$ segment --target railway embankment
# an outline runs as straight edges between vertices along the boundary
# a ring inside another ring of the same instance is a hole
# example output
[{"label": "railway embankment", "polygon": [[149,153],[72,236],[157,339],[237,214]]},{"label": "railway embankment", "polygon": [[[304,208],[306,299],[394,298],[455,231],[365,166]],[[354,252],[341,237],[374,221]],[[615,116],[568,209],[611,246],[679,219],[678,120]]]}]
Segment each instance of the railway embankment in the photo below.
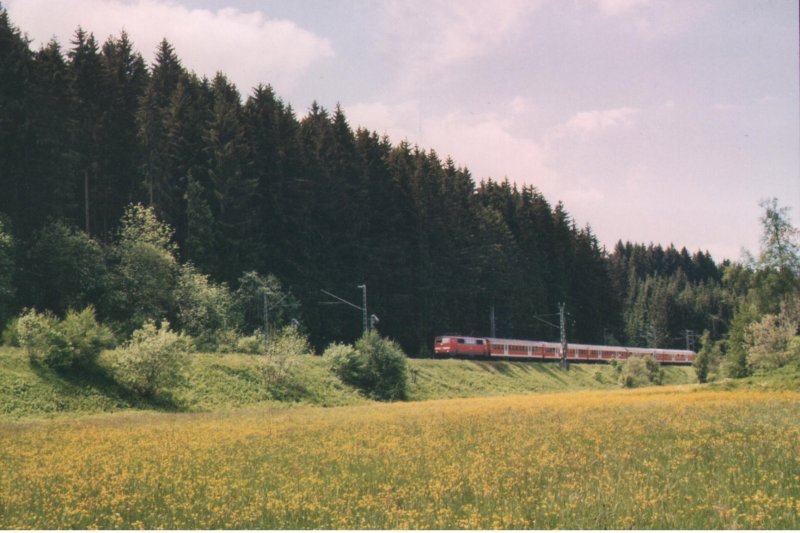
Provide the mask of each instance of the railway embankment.
[{"label": "railway embankment", "polygon": [[[328,406],[353,405],[370,402],[354,389],[340,382],[328,369],[327,363],[323,358],[310,355],[298,358],[288,380],[267,386],[260,371],[257,356],[230,354],[195,354],[183,379],[174,387],[149,400],[144,400],[131,393],[117,383],[102,356],[95,372],[79,374],[61,374],[48,369],[32,368],[22,349],[0,347],[0,420],[17,420],[81,416],[126,411],[211,412],[261,405],[282,408],[301,405]],[[612,366],[600,364],[573,364],[567,372],[552,363],[415,359],[409,359],[409,401],[418,401],[449,398],[482,397],[537,393],[620,388],[618,374]],[[663,385],[692,384],[695,380],[692,367],[665,367]]]}]

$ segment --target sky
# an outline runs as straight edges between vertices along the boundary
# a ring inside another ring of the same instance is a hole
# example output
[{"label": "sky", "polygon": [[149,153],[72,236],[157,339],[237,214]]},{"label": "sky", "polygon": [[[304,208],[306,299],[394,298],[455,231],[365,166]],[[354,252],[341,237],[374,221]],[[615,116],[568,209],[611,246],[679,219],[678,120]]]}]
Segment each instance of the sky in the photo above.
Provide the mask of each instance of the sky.
[{"label": "sky", "polygon": [[67,50],[79,25],[102,41],[125,30],[149,65],[160,40],[167,37],[186,67],[204,77],[223,71],[246,98],[258,83],[270,84],[302,119],[314,101],[331,110],[339,103],[353,128],[362,127],[388,136],[394,144],[406,140],[469,169],[476,183],[487,178],[534,186],[554,205],[561,200],[579,227],[588,224],[601,243],[611,249],[618,240],[667,245],[711,252],[715,259],[740,260],[742,250],[759,251],[761,200],[777,196],[780,205],[790,207],[793,225],[800,226],[800,47],[797,0],[4,0],[0,0],[16,26],[26,33],[35,50],[55,37]]}]

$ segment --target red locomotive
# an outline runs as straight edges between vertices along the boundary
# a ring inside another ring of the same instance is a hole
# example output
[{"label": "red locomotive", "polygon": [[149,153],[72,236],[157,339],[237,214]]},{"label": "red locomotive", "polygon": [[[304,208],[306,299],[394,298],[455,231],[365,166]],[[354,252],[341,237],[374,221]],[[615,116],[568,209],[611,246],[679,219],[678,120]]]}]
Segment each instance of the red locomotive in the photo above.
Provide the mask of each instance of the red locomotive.
[{"label": "red locomotive", "polygon": [[[453,335],[443,335],[435,338],[434,351],[436,356],[446,357],[503,358],[525,360],[554,361],[560,360],[561,344],[552,342],[507,339],[481,338]],[[695,352],[688,350],[641,348],[576,344],[567,344],[567,360],[577,362],[610,361],[616,359],[626,359],[632,356],[641,357],[649,355],[661,364],[692,364],[696,356]]]}]

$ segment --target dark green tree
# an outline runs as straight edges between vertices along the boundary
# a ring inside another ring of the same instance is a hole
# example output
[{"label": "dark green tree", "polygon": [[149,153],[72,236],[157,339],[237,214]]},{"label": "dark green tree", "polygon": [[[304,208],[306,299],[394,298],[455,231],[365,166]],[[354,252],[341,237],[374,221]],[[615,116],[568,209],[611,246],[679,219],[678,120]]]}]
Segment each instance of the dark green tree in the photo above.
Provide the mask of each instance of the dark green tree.
[{"label": "dark green tree", "polygon": [[108,281],[104,252],[100,244],[81,230],[58,221],[47,224],[35,233],[33,240],[24,255],[24,267],[19,275],[22,295],[26,305],[41,310],[47,309],[61,316],[69,309],[83,309],[104,300]]},{"label": "dark green tree", "polygon": [[14,283],[15,259],[15,245],[14,240],[10,233],[6,231],[5,217],[0,214],[0,328],[4,327],[6,323],[11,317],[14,310],[13,306],[16,294]]},{"label": "dark green tree", "polygon": [[102,179],[96,224],[99,235],[109,237],[122,215],[126,205],[144,198],[139,187],[140,173],[140,162],[143,155],[138,146],[136,116],[142,96],[148,81],[148,75],[144,60],[134,49],[127,33],[123,31],[119,38],[109,37],[102,46],[101,61],[105,72],[107,107],[104,111],[102,128],[104,149],[99,162]]},{"label": "dark green tree", "polygon": [[104,116],[109,107],[108,98],[108,85],[97,42],[91,33],[87,34],[83,29],[79,27],[72,42],[73,46],[68,53],[72,84],[76,102],[74,109],[77,127],[74,138],[74,149],[76,156],[76,169],[78,178],[75,185],[81,193],[79,197],[83,212],[82,222],[86,233],[91,235],[93,230],[92,222],[102,207],[107,204],[103,192],[108,190],[107,176],[101,173],[101,158],[106,142],[105,132],[103,128]]},{"label": "dark green tree", "polygon": [[208,124],[204,136],[208,173],[213,194],[211,206],[216,222],[216,243],[225,249],[218,248],[218,253],[225,256],[225,260],[218,263],[214,272],[219,279],[233,280],[243,271],[254,255],[251,245],[252,220],[249,215],[254,207],[252,202],[257,183],[246,171],[249,156],[239,94],[234,85],[230,84],[223,75],[218,74],[212,84],[212,106]]}]

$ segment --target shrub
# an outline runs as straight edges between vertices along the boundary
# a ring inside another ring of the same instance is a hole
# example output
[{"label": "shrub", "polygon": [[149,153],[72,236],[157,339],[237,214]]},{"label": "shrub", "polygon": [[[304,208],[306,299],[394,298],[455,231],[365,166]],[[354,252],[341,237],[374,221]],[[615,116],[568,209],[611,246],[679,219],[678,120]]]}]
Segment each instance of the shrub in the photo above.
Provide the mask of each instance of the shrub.
[{"label": "shrub", "polygon": [[233,293],[234,311],[240,321],[239,327],[245,331],[252,331],[264,327],[264,304],[268,305],[268,318],[271,326],[280,326],[287,323],[291,317],[296,316],[299,310],[299,303],[289,291],[284,289],[281,283],[274,275],[269,274],[265,277],[253,271],[242,274],[238,281],[238,287]]},{"label": "shrub", "polygon": [[113,265],[111,272],[111,285],[107,295],[109,315],[119,323],[119,327],[127,335],[143,325],[148,320],[155,320],[169,315],[175,308],[175,289],[178,275],[177,246],[172,239],[173,231],[170,226],[158,220],[153,209],[137,205],[128,206],[122,218],[117,242],[111,249],[110,257]]},{"label": "shrub", "polygon": [[264,343],[262,335],[256,334],[239,338],[236,342],[236,351],[241,353],[254,354],[258,354],[262,352],[264,348]]},{"label": "shrub", "polygon": [[620,380],[620,384],[626,388],[632,388],[651,385],[658,385],[662,383],[664,374],[663,370],[660,365],[653,357],[648,355],[643,358],[637,357],[630,357],[621,365]]},{"label": "shrub", "polygon": [[66,368],[71,365],[66,351],[64,338],[57,329],[58,319],[50,312],[40,313],[33,309],[22,314],[19,318],[17,324],[17,330],[20,346],[25,349],[31,363],[37,366],[45,366],[57,369]]},{"label": "shrub", "polygon": [[170,331],[168,321],[163,321],[159,327],[153,321],[147,321],[141,328],[133,332],[131,339],[123,349],[117,351],[113,364],[117,380],[141,397],[150,398],[161,388],[173,385],[179,381],[182,371],[188,363],[188,350],[189,342],[186,336]]},{"label": "shrub", "polygon": [[793,350],[791,344],[797,333],[797,323],[783,312],[777,315],[767,314],[761,320],[750,325],[747,330],[746,341],[749,349],[748,358],[749,368],[753,371],[768,371],[784,366],[800,355],[797,351]]},{"label": "shrub", "polygon": [[32,363],[57,369],[78,368],[89,368],[97,359],[103,349],[113,345],[114,338],[110,329],[97,322],[93,306],[89,306],[79,313],[73,310],[69,310],[64,320],[59,322],[55,316],[49,313],[41,313],[31,310],[20,317],[17,322],[17,335],[21,346],[25,348]]},{"label": "shrub", "polygon": [[2,333],[2,345],[8,346],[19,347],[20,345],[19,337],[17,327],[19,317],[11,319],[5,327]]},{"label": "shrub", "polygon": [[296,326],[292,325],[283,328],[267,342],[266,352],[259,362],[259,368],[266,387],[273,389],[280,387],[285,388],[293,385],[296,377],[294,372],[298,362],[297,358],[312,352],[308,339],[300,332]]},{"label": "shrub", "polygon": [[332,371],[345,383],[358,386],[361,377],[364,373],[365,362],[358,352],[351,345],[335,343],[333,343],[324,351],[323,358],[327,360]]},{"label": "shrub", "polygon": [[295,374],[294,372],[298,362],[296,356],[286,355],[261,356],[258,367],[266,387],[272,389],[276,387],[287,387],[294,383]]},{"label": "shrub", "polygon": [[664,378],[664,370],[655,358],[650,355],[646,355],[643,359],[646,369],[648,378],[651,383],[655,385],[662,385]]},{"label": "shrub", "polygon": [[109,328],[99,323],[96,319],[94,307],[89,306],[79,313],[73,310],[69,310],[64,320],[58,324],[57,328],[63,337],[72,367],[87,367],[95,363],[103,349],[112,347],[114,343],[114,336]]},{"label": "shrub", "polygon": [[326,350],[325,355],[330,358],[331,369],[342,381],[359,389],[367,395],[375,399],[385,401],[401,400],[406,398],[408,382],[408,369],[406,357],[398,345],[393,341],[383,338],[377,332],[368,332],[358,340],[353,348],[341,345],[333,345]]},{"label": "shrub", "polygon": [[217,284],[211,281],[207,275],[201,274],[191,263],[180,267],[175,290],[175,300],[178,311],[178,326],[184,332],[192,336],[199,351],[216,351],[219,345],[226,342],[226,331],[230,329],[235,321],[232,316],[233,302],[232,296],[226,284]]},{"label": "shrub", "polygon": [[302,334],[296,326],[291,325],[283,328],[276,334],[271,337],[267,343],[266,356],[298,356],[313,353],[306,336]]}]

